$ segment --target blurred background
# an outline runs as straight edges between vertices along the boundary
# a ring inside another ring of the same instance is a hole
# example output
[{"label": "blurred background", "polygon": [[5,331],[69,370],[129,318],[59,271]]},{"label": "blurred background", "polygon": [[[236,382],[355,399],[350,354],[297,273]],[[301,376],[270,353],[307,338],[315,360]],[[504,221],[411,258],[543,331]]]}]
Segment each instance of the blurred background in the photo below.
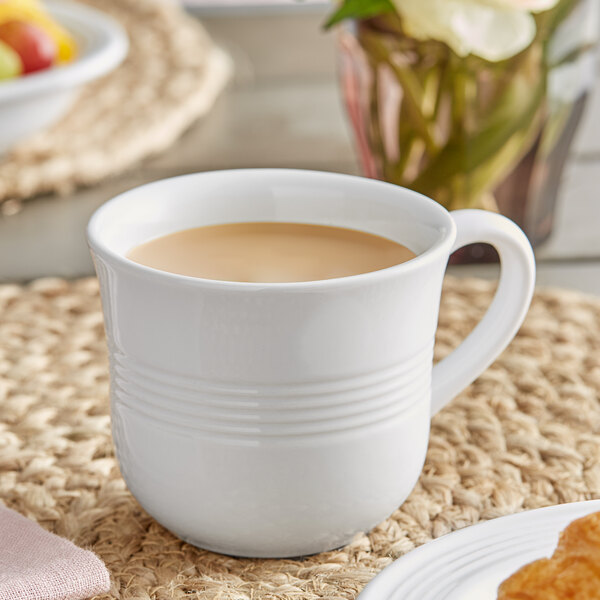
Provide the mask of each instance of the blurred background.
[{"label": "blurred background", "polygon": [[[423,89],[427,90],[435,48],[411,42],[412,46],[393,49],[387,41],[399,38],[392,25],[369,24],[370,32],[345,22],[339,31],[323,28],[333,4],[319,0],[187,0],[183,6],[167,0],[110,0],[85,3],[106,12],[124,25],[130,44],[128,57],[119,68],[80,89],[66,116],[46,130],[15,143],[0,158],[0,281],[23,281],[42,276],[76,277],[93,273],[85,241],[85,225],[95,208],[116,194],[145,182],[195,171],[250,167],[292,167],[377,176],[406,185],[407,171],[392,163],[387,146],[378,149],[369,135],[375,125],[387,131],[396,126],[400,142],[418,148],[420,141],[396,124],[384,122],[384,108],[376,116],[360,113],[370,107],[360,99],[364,73],[371,67],[380,75],[379,66],[364,60],[366,37],[376,31],[388,53],[382,60],[393,67],[394,77],[384,80],[383,98],[407,98],[407,89],[400,86],[399,53],[406,57],[410,73],[418,75],[426,62]],[[521,224],[530,228],[539,264],[538,284],[575,288],[600,295],[600,90],[594,85],[598,72],[598,54],[585,39],[585,83],[554,122],[549,116],[544,122],[558,141],[539,159],[549,134],[536,132],[518,148],[519,155],[503,173],[492,208],[488,191],[469,200],[469,204],[508,212],[531,202],[533,213]],[[495,277],[497,266],[480,250],[455,262],[470,263],[451,266],[453,274]],[[488,90],[494,77],[522,76],[534,87],[536,74],[531,67],[512,66],[513,57],[494,63],[494,71],[480,85]],[[431,117],[432,132],[442,137],[444,126]],[[591,3],[595,31],[600,24],[596,0]],[[470,159],[479,151],[466,143],[462,151]],[[469,173],[460,193],[474,189]],[[0,82],[0,117],[8,100],[3,96]],[[521,90],[517,95],[519,105],[526,103]],[[467,113],[460,122],[463,128],[471,116]],[[512,113],[504,113],[503,122],[510,120]],[[484,72],[473,62],[474,73]],[[368,132],[361,142],[361,128]],[[507,198],[506,210],[499,200]]]}]

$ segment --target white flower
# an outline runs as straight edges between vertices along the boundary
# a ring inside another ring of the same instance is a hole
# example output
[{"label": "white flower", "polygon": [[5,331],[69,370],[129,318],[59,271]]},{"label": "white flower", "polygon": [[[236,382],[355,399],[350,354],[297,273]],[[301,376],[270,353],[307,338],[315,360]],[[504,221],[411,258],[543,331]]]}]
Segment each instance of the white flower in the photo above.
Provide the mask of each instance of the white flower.
[{"label": "white flower", "polygon": [[480,2],[503,8],[511,8],[519,10],[524,10],[532,12],[542,12],[554,7],[558,2],[558,0],[480,0]]},{"label": "white flower", "polygon": [[449,46],[460,56],[474,54],[490,61],[498,61],[511,57],[527,47],[535,37],[536,25],[532,13],[547,10],[556,5],[559,0],[393,0],[399,14],[403,19],[406,33],[420,40],[431,39],[445,42]]}]

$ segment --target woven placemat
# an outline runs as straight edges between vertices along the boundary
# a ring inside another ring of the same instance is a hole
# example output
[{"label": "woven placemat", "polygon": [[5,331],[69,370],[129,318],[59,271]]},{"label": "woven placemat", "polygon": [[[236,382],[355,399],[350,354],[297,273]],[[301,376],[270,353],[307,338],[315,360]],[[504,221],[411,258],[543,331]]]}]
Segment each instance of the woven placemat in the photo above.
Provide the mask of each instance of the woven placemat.
[{"label": "woven placemat", "polygon": [[[393,559],[435,537],[482,520],[530,508],[600,497],[600,300],[565,291],[538,291],[524,326],[507,351],[477,381],[434,418],[427,462],[417,487],[402,508],[368,534],[359,536],[347,548],[299,560],[252,560],[227,557],[199,550],[177,539],[144,513],[125,487],[115,463],[109,430],[107,361],[96,279],[87,279],[69,283],[62,280],[39,280],[26,287],[0,285],[0,501],[37,521],[46,528],[94,550],[106,563],[112,575],[112,592],[101,599],[144,599],[279,600],[354,599],[366,583]],[[477,280],[446,279],[436,352],[439,359],[458,343],[480,317],[491,298],[492,284]]]},{"label": "woven placemat", "polygon": [[130,43],[129,54],[122,66],[104,78],[85,87],[67,116],[50,129],[22,143],[8,156],[0,161],[0,205],[9,202],[3,211],[8,214],[18,208],[18,201],[44,193],[65,193],[78,186],[94,184],[107,177],[120,173],[146,157],[168,148],[194,120],[208,112],[230,76],[231,62],[224,52],[215,46],[199,22],[185,14],[176,3],[163,0],[80,0],[113,16],[126,28]]}]

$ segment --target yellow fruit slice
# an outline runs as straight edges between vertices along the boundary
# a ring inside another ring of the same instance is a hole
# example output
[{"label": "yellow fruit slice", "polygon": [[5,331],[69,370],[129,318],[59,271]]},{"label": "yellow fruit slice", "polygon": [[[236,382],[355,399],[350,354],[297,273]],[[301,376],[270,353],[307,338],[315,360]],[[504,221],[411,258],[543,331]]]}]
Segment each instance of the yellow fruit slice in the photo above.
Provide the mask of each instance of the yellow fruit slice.
[{"label": "yellow fruit slice", "polygon": [[57,47],[57,55],[59,63],[69,62],[74,59],[77,53],[77,46],[75,41],[69,33],[47,13],[42,4],[36,0],[0,0],[0,23],[13,20],[17,20],[29,22],[37,25],[45,31],[53,40]]},{"label": "yellow fruit slice", "polygon": [[4,80],[11,79],[17,77],[22,73],[23,67],[20,57],[11,47],[1,41],[0,42],[0,82]]}]

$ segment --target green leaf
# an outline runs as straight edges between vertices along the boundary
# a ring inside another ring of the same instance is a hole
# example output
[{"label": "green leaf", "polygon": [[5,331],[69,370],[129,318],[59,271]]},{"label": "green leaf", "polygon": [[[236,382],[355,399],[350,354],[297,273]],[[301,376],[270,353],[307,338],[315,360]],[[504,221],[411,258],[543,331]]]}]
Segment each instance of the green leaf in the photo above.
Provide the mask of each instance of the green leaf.
[{"label": "green leaf", "polygon": [[340,22],[346,19],[364,19],[395,11],[395,8],[391,0],[343,0],[340,6],[323,26],[327,29]]}]

